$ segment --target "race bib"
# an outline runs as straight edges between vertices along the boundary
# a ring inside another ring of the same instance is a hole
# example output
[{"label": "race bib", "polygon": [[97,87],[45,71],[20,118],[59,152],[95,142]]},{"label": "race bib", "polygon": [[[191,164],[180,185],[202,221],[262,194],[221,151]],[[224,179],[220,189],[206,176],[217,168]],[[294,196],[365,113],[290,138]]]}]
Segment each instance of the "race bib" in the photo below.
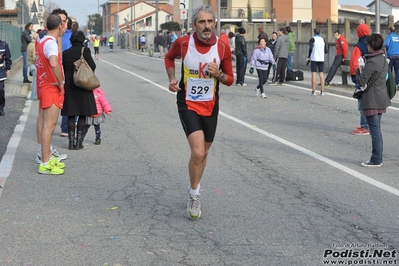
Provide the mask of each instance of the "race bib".
[{"label": "race bib", "polygon": [[214,80],[212,79],[192,78],[190,76],[187,80],[187,87],[186,100],[193,101],[209,101],[213,100],[214,94]]}]

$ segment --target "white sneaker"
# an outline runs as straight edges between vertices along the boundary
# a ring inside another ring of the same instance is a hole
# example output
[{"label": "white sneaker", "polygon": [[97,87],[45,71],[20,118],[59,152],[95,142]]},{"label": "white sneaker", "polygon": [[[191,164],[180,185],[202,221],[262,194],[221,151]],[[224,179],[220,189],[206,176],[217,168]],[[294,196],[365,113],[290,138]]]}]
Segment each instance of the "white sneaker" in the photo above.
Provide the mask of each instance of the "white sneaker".
[{"label": "white sneaker", "polygon": [[[56,158],[58,161],[59,162],[60,162],[68,157],[67,156],[66,154],[59,154],[55,149],[54,147],[52,150],[52,156]],[[41,158],[42,160],[42,158],[41,154],[38,153],[36,157],[35,162],[38,164],[42,163]]]},{"label": "white sneaker", "polygon": [[245,83],[244,83],[240,86],[244,86],[244,87],[248,85]]},{"label": "white sneaker", "polygon": [[261,98],[266,98],[266,97],[265,93],[262,93],[261,96]]},{"label": "white sneaker", "polygon": [[255,85],[256,96],[258,97],[260,94],[260,89],[258,89]]},{"label": "white sneaker", "polygon": [[187,205],[187,214],[188,214],[190,218],[195,219],[199,218],[201,215],[201,210],[200,195],[190,195],[189,193],[189,199]]},{"label": "white sneaker", "polygon": [[327,94],[323,91],[321,91],[320,94],[320,96],[325,96]]}]

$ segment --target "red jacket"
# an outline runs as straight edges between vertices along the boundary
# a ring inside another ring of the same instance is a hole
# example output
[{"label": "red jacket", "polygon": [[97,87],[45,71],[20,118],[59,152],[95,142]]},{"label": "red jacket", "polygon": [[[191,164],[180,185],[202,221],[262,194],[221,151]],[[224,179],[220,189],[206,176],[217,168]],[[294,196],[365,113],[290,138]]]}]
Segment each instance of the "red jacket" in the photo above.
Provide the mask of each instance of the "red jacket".
[{"label": "red jacket", "polygon": [[347,59],[348,55],[348,45],[347,41],[343,35],[341,34],[339,38],[335,41],[337,55],[342,55],[343,57],[343,59]]},{"label": "red jacket", "polygon": [[[352,75],[356,75],[356,71],[358,67],[358,58],[362,56],[361,49],[360,51],[359,47],[355,46],[352,51],[350,63],[350,74]],[[369,36],[370,34],[370,30],[367,24],[361,24],[356,28],[357,35],[359,39],[365,36]]]}]

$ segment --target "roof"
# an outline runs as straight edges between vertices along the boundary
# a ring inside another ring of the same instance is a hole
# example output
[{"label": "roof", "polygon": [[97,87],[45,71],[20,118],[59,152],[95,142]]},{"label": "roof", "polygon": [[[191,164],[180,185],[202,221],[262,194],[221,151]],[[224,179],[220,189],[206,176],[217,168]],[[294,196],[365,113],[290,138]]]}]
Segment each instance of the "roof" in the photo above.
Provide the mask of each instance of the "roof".
[{"label": "roof", "polygon": [[[382,1],[389,5],[396,7],[399,7],[399,0],[380,0]],[[375,4],[375,1],[373,1],[368,5],[366,6],[369,7]]]},{"label": "roof", "polygon": [[18,9],[0,9],[0,15],[4,16],[7,15],[18,15],[19,11]]},{"label": "roof", "polygon": [[370,11],[366,8],[358,5],[339,5],[339,8],[342,9],[349,9],[359,11]]}]

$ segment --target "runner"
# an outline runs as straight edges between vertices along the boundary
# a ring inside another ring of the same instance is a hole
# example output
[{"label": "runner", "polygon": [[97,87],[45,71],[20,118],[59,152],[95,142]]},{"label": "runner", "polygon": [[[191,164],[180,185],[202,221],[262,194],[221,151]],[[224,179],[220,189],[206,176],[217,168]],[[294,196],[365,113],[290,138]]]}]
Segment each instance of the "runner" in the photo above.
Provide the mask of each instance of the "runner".
[{"label": "runner", "polygon": [[[188,167],[190,179],[189,194],[189,200],[187,206],[187,213],[192,218],[199,218],[201,214],[201,206],[199,198],[200,194],[200,183],[207,161],[207,156],[215,135],[219,108],[218,102],[219,98],[219,82],[229,86],[234,82],[230,47],[226,44],[218,39],[214,33],[215,23],[215,15],[210,6],[200,6],[193,10],[192,18],[194,34],[182,37],[177,39],[171,49],[166,55],[165,60],[165,65],[169,80],[169,90],[172,92],[177,92],[177,101],[179,116],[190,146],[191,152]],[[182,57],[182,78],[180,83],[176,80],[174,59],[180,56]]]}]

